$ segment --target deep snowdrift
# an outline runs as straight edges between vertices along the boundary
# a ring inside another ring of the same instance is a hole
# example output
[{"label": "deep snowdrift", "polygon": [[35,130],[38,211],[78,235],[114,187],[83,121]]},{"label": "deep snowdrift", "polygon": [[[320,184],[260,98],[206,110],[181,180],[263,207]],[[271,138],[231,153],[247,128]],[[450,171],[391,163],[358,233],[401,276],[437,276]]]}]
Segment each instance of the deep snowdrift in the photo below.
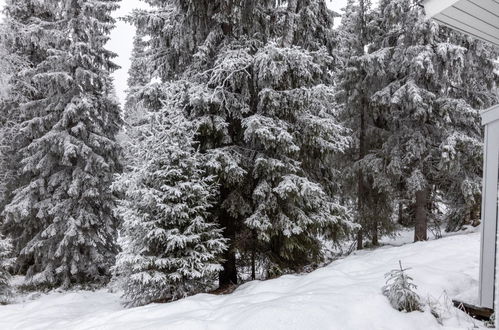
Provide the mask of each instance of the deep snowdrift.
[{"label": "deep snowdrift", "polygon": [[[231,295],[221,296],[202,294],[169,304],[155,304],[135,309],[123,309],[119,303],[119,296],[105,291],[93,292],[51,293],[21,303],[0,307],[0,329],[185,329],[189,330],[202,329],[310,329],[314,330],[327,329],[354,330],[469,329],[475,324],[481,326],[480,322],[472,320],[463,313],[449,306],[447,296],[451,298],[460,297],[472,303],[476,299],[479,255],[479,233],[449,237],[439,240],[361,252],[306,275],[288,276],[263,282],[255,281],[242,286]],[[412,267],[409,273],[413,278],[421,296],[426,299],[438,300],[443,318],[443,326],[428,312],[401,313],[392,309],[387,300],[381,293],[385,273],[398,266],[399,259],[407,267]]]}]

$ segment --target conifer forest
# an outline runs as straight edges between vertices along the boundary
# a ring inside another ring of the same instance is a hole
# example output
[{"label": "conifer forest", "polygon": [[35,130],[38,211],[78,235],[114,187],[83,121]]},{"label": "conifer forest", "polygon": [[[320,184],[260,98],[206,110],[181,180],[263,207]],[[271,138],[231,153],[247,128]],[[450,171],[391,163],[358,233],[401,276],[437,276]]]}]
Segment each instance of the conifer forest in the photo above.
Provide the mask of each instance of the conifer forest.
[{"label": "conifer forest", "polygon": [[[483,111],[499,104],[499,48],[429,18],[421,0],[3,0],[0,31],[0,329],[304,329],[360,330],[405,329],[466,329],[491,327],[495,321],[479,321],[453,305],[453,299],[477,305],[484,150]],[[130,45],[128,51],[112,48],[111,42]]]}]

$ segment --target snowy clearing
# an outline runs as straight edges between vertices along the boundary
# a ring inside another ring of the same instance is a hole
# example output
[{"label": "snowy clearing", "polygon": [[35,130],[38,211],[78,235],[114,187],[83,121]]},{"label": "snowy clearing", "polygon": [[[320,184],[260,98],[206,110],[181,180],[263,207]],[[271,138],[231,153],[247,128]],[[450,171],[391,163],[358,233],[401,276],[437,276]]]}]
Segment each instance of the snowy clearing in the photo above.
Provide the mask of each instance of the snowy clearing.
[{"label": "snowy clearing", "polygon": [[[221,296],[201,294],[168,304],[155,304],[133,309],[125,309],[120,306],[118,294],[105,291],[89,292],[50,293],[16,304],[0,307],[0,329],[190,329],[331,329],[352,330],[367,329],[392,330],[465,329],[484,326],[480,322],[474,321],[458,310],[448,306],[450,298],[460,298],[473,303],[477,297],[479,250],[479,233],[472,233],[421,243],[410,244],[399,247],[386,247],[371,251],[364,251],[335,262],[326,267],[305,275],[290,275],[264,282],[254,281],[243,285],[231,295]],[[399,259],[407,267],[412,268],[409,272],[418,286],[418,293],[425,299],[438,300],[443,321],[441,326],[428,310],[424,312],[402,313],[393,309],[381,292],[385,273],[398,266]]]}]

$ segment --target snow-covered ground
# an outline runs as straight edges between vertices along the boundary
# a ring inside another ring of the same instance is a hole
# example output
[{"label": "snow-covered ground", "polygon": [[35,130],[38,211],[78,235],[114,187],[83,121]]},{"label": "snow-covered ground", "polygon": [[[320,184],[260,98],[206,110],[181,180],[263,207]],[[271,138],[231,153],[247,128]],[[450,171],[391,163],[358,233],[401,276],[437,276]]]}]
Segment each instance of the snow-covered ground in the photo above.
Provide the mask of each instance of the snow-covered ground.
[{"label": "snow-covered ground", "polygon": [[[16,304],[0,307],[0,329],[65,329],[183,329],[187,330],[206,329],[226,330],[239,329],[286,329],[391,330],[469,329],[483,326],[480,322],[472,320],[462,312],[450,306],[449,298],[460,298],[472,303],[476,300],[479,259],[479,234],[472,233],[421,243],[409,244],[398,247],[386,246],[376,250],[356,253],[309,274],[283,277],[263,282],[255,281],[243,285],[231,295],[219,296],[202,294],[167,304],[154,304],[139,308],[125,309],[120,306],[118,294],[105,291],[91,292],[50,293],[35,297]],[[407,267],[412,268],[409,272],[418,286],[418,292],[424,299],[433,301],[442,316],[442,325],[428,310],[424,312],[402,313],[393,309],[380,291],[385,282],[384,274],[398,265],[399,260]]]}]

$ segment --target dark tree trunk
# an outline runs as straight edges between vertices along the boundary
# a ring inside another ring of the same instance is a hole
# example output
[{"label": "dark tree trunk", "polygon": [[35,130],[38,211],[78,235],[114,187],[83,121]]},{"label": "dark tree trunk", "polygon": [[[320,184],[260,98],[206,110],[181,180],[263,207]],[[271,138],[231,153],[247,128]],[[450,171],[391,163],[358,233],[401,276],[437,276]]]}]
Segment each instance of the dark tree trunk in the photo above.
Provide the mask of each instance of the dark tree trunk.
[{"label": "dark tree trunk", "polygon": [[398,205],[398,223],[402,225],[404,224],[403,215],[403,206],[402,202],[399,202]]},{"label": "dark tree trunk", "polygon": [[222,263],[223,269],[219,274],[219,287],[223,288],[228,286],[237,284],[237,279],[236,256],[234,250],[228,250],[224,255],[225,261]]},{"label": "dark tree trunk", "polygon": [[[366,112],[368,104],[368,100],[364,97],[361,102],[360,109],[359,155],[359,160],[362,160],[366,156],[367,152],[366,129],[367,131],[367,114]],[[368,191],[368,188],[365,183],[363,171],[359,169],[358,178],[358,189],[357,193],[358,211],[358,223],[364,227],[366,224],[366,215],[364,210],[365,206],[366,195]],[[360,17],[362,45],[367,45],[367,34],[365,16],[365,5],[364,0],[359,1],[360,11],[359,13]],[[357,234],[357,249],[363,249],[363,243],[364,229],[361,229]],[[364,55],[364,47],[357,49],[357,51],[359,56]],[[367,91],[361,91],[366,95],[367,95]]]},{"label": "dark tree trunk", "polygon": [[[475,227],[479,225],[480,225],[481,219],[481,204],[479,203],[475,203],[472,210],[472,225]],[[479,201],[481,200],[479,199],[478,199]]]},{"label": "dark tree trunk", "polygon": [[[235,242],[237,226],[237,220],[230,216],[226,211],[222,209],[219,215],[219,222],[222,228],[224,228],[223,234],[225,238],[229,239],[229,245],[226,251],[223,256],[224,261],[222,264],[223,270],[219,274],[219,285],[221,288],[237,284],[238,280],[236,262],[236,255]],[[222,196],[226,196],[227,192],[222,191]]]},{"label": "dark tree trunk", "polygon": [[359,250],[363,249],[363,231],[361,228],[357,233],[357,249]]},{"label": "dark tree trunk", "polygon": [[258,247],[258,236],[256,230],[253,230],[251,236],[252,240],[251,255],[251,274],[252,280],[256,280],[256,262]]},{"label": "dark tree trunk", "polygon": [[[365,226],[366,215],[364,211],[364,205],[366,198],[367,188],[366,186],[362,169],[358,170],[358,186],[357,197],[358,217],[357,221],[361,226]],[[362,160],[366,155],[367,148],[366,147],[366,118],[365,107],[362,107],[360,114],[360,121],[359,144],[359,160]],[[364,229],[361,229],[357,234],[357,249],[363,249],[363,241]]]},{"label": "dark tree trunk", "polygon": [[252,280],[255,280],[256,278],[256,256],[255,249],[253,249],[251,255],[251,276]]},{"label": "dark tree trunk", "polygon": [[416,193],[416,199],[415,230],[414,241],[423,241],[427,240],[427,214],[428,192],[426,188],[417,192]]},{"label": "dark tree trunk", "polygon": [[377,246],[379,245],[378,230],[378,224],[377,220],[373,220],[372,238],[372,244],[373,246]]},{"label": "dark tree trunk", "polygon": [[298,5],[298,0],[289,0],[288,3],[288,15],[287,30],[286,30],[282,40],[282,45],[285,47],[290,47],[293,43],[295,29],[294,24],[295,26],[295,15],[297,11]]}]

